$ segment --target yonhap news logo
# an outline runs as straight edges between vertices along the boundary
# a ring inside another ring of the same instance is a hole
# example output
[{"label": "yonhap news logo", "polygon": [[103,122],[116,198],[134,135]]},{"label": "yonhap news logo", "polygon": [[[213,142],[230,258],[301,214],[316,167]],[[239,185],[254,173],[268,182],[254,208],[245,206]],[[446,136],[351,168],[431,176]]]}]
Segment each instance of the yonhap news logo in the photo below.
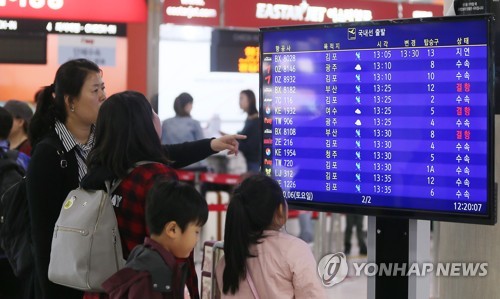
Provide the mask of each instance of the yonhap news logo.
[{"label": "yonhap news logo", "polygon": [[433,263],[426,262],[422,263],[352,263],[354,270],[354,276],[359,276],[364,275],[369,277],[373,276],[402,277],[408,277],[413,276],[418,277],[422,277],[432,273],[437,277],[485,277],[488,273],[488,263],[461,262]]},{"label": "yonhap news logo", "polygon": [[346,277],[348,273],[348,268],[347,259],[344,253],[340,252],[339,253],[329,254],[323,257],[320,261],[317,268],[320,279],[322,283],[325,287],[330,287],[343,281]]},{"label": "yonhap news logo", "polygon": [[[325,287],[331,287],[343,281],[348,275],[357,277],[362,276],[371,277],[375,276],[396,277],[408,277],[412,276],[419,277],[425,276],[432,273],[437,277],[485,277],[488,273],[488,263],[484,262],[460,262],[432,263],[428,262],[418,263],[385,263],[349,262],[343,252],[325,255],[319,262],[317,268],[320,280]],[[351,267],[351,272],[348,271]]]}]

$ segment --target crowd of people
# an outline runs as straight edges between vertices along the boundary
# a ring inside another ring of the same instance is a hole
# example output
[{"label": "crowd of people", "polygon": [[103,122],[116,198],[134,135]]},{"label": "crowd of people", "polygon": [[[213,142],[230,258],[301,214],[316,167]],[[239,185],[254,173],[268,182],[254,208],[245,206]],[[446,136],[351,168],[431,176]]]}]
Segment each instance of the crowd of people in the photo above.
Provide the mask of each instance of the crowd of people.
[{"label": "crowd of people", "polygon": [[[201,228],[207,220],[208,210],[206,202],[194,187],[178,182],[175,169],[190,165],[220,151],[237,154],[239,150],[246,156],[250,171],[258,172],[258,162],[260,158],[258,120],[255,95],[249,90],[241,91],[240,106],[248,115],[242,134],[224,134],[218,138],[204,138],[200,133],[200,123],[190,118],[193,100],[187,93],[179,95],[174,106],[177,116],[162,123],[143,94],[131,91],[120,92],[107,97],[102,72],[97,64],[85,59],[75,59],[62,64],[57,71],[54,81],[37,92],[35,113],[21,102],[10,102],[0,109],[0,155],[6,155],[16,149],[16,162],[26,170],[26,188],[30,227],[30,245],[34,263],[23,277],[4,279],[8,270],[2,260],[0,291],[2,298],[185,298],[185,287],[190,298],[199,298],[198,281],[193,259],[193,251]],[[262,298],[323,298],[324,291],[315,273],[315,261],[306,242],[280,232],[287,218],[287,207],[279,185],[268,177],[257,174],[248,177],[237,188],[228,209],[225,243],[226,257],[217,268],[223,297],[246,298],[248,294],[248,281],[255,281]],[[69,192],[79,187],[90,190],[106,189],[105,182],[122,180],[112,196],[124,258],[128,260],[126,266],[108,279],[103,285],[105,292],[85,292],[51,282],[48,277],[52,239],[56,220]],[[269,277],[276,277],[278,271],[280,279],[270,282]],[[168,285],[159,287],[157,277]],[[10,125],[2,127],[4,117]]]},{"label": "crowd of people", "polygon": [[[24,102],[12,100],[0,108],[0,157],[14,160],[26,176],[26,193],[29,212],[29,238],[33,263],[32,268],[16,278],[6,259],[0,255],[0,296],[4,298],[185,298],[185,288],[189,298],[199,298],[198,279],[192,254],[201,229],[208,217],[207,203],[195,188],[178,181],[175,169],[195,165],[212,154],[226,150],[231,154],[244,153],[250,175],[235,189],[227,211],[224,242],[225,257],[217,264],[216,278],[223,298],[325,298],[324,290],[316,274],[315,261],[308,244],[302,240],[282,232],[289,213],[280,186],[272,179],[259,174],[260,148],[260,126],[255,94],[249,89],[240,92],[240,107],[247,115],[244,128],[236,135],[222,133],[220,138],[204,138],[200,123],[190,117],[194,98],[188,93],[181,93],[174,101],[175,117],[166,120],[162,123],[143,94],[131,91],[120,92],[107,97],[102,72],[97,64],[84,59],[69,60],[58,68],[54,82],[36,92],[36,113]],[[104,292],[86,292],[51,282],[48,275],[54,226],[67,195],[72,190],[79,187],[88,190],[106,190],[105,182],[121,180],[113,195],[117,199],[113,201],[126,266],[108,279],[103,285]],[[360,221],[351,220],[347,223],[349,232],[355,225],[360,236]],[[346,234],[345,249],[350,251],[350,234]],[[361,253],[366,253],[366,246],[361,242]],[[158,280],[165,284],[164,288],[158,287]]]}]

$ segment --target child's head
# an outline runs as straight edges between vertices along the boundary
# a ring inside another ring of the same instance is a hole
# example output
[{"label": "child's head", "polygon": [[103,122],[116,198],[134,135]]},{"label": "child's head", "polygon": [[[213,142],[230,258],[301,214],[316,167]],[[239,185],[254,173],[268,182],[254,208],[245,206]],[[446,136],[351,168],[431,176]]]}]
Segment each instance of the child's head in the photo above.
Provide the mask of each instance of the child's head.
[{"label": "child's head", "polygon": [[271,178],[261,174],[252,175],[243,180],[239,186],[234,190],[231,201],[228,208],[228,214],[235,215],[233,210],[243,209],[246,212],[238,216],[238,218],[245,217],[250,221],[252,232],[257,232],[269,229],[279,228],[285,224],[286,220],[286,210],[287,206],[281,188],[277,182]]},{"label": "child's head", "polygon": [[206,202],[195,188],[187,184],[169,179],[161,178],[155,182],[148,194],[146,202],[146,221],[152,238],[159,240],[162,245],[175,256],[181,258],[188,257],[190,253],[196,245],[201,227],[206,223],[208,216],[208,207]]},{"label": "child's head", "polygon": [[282,190],[276,181],[264,175],[258,174],[247,178],[235,189],[227,211],[224,242],[225,260],[226,264],[223,276],[223,291],[226,295],[229,292],[234,294],[238,289],[240,280],[244,279],[246,272],[246,259],[251,256],[249,250],[249,246],[258,242],[263,236],[263,230],[276,230],[280,228],[285,224],[287,217],[287,205]]}]

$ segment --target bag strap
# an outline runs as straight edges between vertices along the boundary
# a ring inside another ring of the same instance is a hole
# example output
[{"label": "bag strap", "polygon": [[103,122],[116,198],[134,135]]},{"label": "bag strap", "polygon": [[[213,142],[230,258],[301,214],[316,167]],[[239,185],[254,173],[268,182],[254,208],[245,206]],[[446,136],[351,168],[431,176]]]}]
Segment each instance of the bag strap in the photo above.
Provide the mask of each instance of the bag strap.
[{"label": "bag strap", "polygon": [[123,179],[117,179],[113,181],[113,183],[110,181],[105,181],[105,185],[107,193],[111,196],[112,193],[117,189],[120,184],[122,180]]},{"label": "bag strap", "polygon": [[5,151],[5,154],[7,158],[13,160],[13,161],[17,161],[19,155],[19,151],[15,150],[7,150],[9,151]]},{"label": "bag strap", "polygon": [[65,156],[65,150],[61,148],[58,147],[58,149],[56,151],[59,156],[60,160],[60,167],[64,169],[67,168],[68,164],[66,159]]},{"label": "bag strap", "polygon": [[250,275],[250,274],[247,269],[246,278],[247,282],[248,282],[252,293],[254,298],[256,299],[260,299],[259,295],[258,294],[257,290],[254,284],[253,280]]},{"label": "bag strap", "polygon": [[[118,187],[122,181],[122,179],[117,179],[112,182],[110,181],[105,181],[106,190],[109,195],[111,195]],[[141,161],[134,163],[133,167],[129,168],[127,172],[127,174],[129,174],[137,167],[148,164],[158,163],[160,162],[148,161]]]}]

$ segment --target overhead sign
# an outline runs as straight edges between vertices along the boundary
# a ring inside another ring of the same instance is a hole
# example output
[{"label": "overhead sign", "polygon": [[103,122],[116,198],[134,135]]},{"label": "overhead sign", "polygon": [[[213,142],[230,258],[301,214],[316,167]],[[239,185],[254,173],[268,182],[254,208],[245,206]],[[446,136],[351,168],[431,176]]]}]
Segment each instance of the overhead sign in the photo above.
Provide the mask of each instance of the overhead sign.
[{"label": "overhead sign", "polygon": [[372,11],[368,9],[350,8],[346,9],[335,7],[313,6],[304,1],[298,5],[277,4],[267,3],[257,3],[255,15],[257,19],[267,19],[289,21],[296,21],[316,23],[331,22],[335,23],[339,22],[366,21],[373,20]]},{"label": "overhead sign", "polygon": [[113,36],[126,36],[126,24],[101,23],[79,22],[70,22],[51,20],[37,20],[15,19],[0,19],[0,32],[38,33],[50,34],[51,33],[57,34],[88,35]]},{"label": "overhead sign", "polygon": [[481,0],[456,0],[453,2],[454,10],[456,15],[465,15],[480,14],[491,13],[493,7],[491,3],[495,1]]},{"label": "overhead sign", "polygon": [[118,1],[106,0],[89,0],[81,1],[59,0],[0,0],[0,16],[7,18],[39,19],[62,20],[90,21],[95,22],[119,22],[124,23],[145,22],[147,18],[147,2],[144,0],[122,0]]},{"label": "overhead sign", "polygon": [[260,55],[259,44],[259,32],[221,29],[217,29],[212,32],[211,47],[211,72],[229,72],[252,73],[258,73],[259,69],[259,59]]},{"label": "overhead sign", "polygon": [[163,23],[170,23],[188,25],[220,26],[220,0],[165,0],[163,3]]},{"label": "overhead sign", "polygon": [[109,66],[113,67],[116,66],[116,38],[110,37],[103,37],[93,36],[89,37],[79,36],[70,36],[62,35],[58,37],[59,41],[58,48],[58,61],[60,65],[69,60],[79,58],[85,58],[94,62],[100,66]]},{"label": "overhead sign", "polygon": [[443,5],[423,4],[402,3],[403,18],[413,18],[432,17],[436,17],[443,16]]},{"label": "overhead sign", "polygon": [[319,0],[280,0],[272,2],[268,0],[249,0],[245,1],[233,0],[226,0],[225,5],[224,26],[251,27],[261,27],[291,25],[322,23],[333,23],[363,21],[368,21],[376,19],[389,19],[398,17],[398,12],[397,3],[366,1],[357,0],[345,1],[336,1],[332,4]]},{"label": "overhead sign", "polygon": [[[47,60],[47,35],[43,33],[37,33],[27,34],[21,33],[8,29],[10,33],[4,33],[2,30],[2,20],[0,20],[0,63],[31,64],[46,64]],[[7,72],[3,72],[5,78],[11,75]],[[8,26],[14,23],[11,22]]]}]

